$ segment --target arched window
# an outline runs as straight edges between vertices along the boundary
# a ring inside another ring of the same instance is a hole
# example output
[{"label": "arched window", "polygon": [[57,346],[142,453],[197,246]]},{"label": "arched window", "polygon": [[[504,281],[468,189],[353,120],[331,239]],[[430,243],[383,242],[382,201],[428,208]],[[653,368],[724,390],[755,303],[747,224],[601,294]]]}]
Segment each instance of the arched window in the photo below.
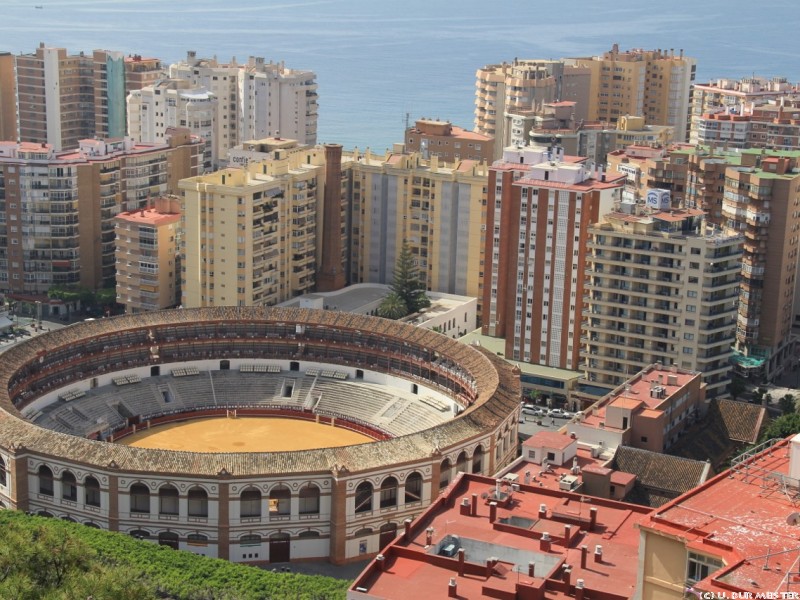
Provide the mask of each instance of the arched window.
[{"label": "arched window", "polygon": [[468,472],[467,464],[468,466],[468,460],[466,452],[462,451],[457,457],[456,468],[456,472]]},{"label": "arched window", "polygon": [[129,535],[137,539],[149,539],[150,537],[150,533],[144,530],[138,529],[137,530],[133,530],[129,532]]},{"label": "arched window", "polygon": [[440,466],[440,472],[439,489],[442,489],[448,486],[450,482],[451,470],[451,464],[450,460],[446,458],[442,462]]},{"label": "arched window", "polygon": [[159,490],[159,514],[166,515],[179,515],[179,494],[177,488],[171,485],[164,485]]},{"label": "arched window", "polygon": [[179,549],[179,537],[177,533],[171,532],[160,532],[158,536],[158,541],[159,545],[166,546],[175,549]]},{"label": "arched window", "polygon": [[318,487],[312,484],[308,484],[299,490],[299,510],[300,514],[319,514],[320,510],[320,491]]},{"label": "arched window", "polygon": [[4,460],[0,456],[0,485],[7,486],[7,478],[6,465]]},{"label": "arched window", "polygon": [[49,467],[43,465],[38,468],[39,490],[39,494],[53,497],[54,493],[53,473]]},{"label": "arched window", "polygon": [[291,507],[291,492],[287,486],[279,485],[271,490],[270,495],[270,516],[286,516],[290,515]]},{"label": "arched window", "polygon": [[299,533],[298,535],[298,539],[312,539],[319,538],[321,534],[317,531],[311,530],[307,530]]},{"label": "arched window", "polygon": [[239,546],[256,546],[262,544],[262,539],[260,535],[256,534],[248,534],[242,536],[239,541]]},{"label": "arched window", "polygon": [[85,504],[89,506],[100,507],[101,503],[100,485],[97,479],[92,476],[87,476],[84,482],[85,500]]},{"label": "arched window", "polygon": [[372,510],[373,492],[373,487],[371,483],[365,481],[359,484],[356,489],[355,498],[355,513],[361,513],[369,512]]},{"label": "arched window", "polygon": [[101,529],[100,525],[97,524],[93,522],[90,521],[83,524],[88,527],[97,529]]},{"label": "arched window", "polygon": [[477,474],[483,473],[482,472],[483,451],[482,446],[478,445],[475,449],[472,459],[472,473]]},{"label": "arched window", "polygon": [[199,487],[193,487],[188,492],[188,516],[193,517],[204,518],[208,518],[208,495],[206,491]]},{"label": "arched window", "polygon": [[409,475],[406,479],[405,486],[405,504],[409,504],[422,501],[422,487],[423,479],[420,473],[414,472]]},{"label": "arched window", "polygon": [[147,486],[141,483],[137,483],[131,486],[129,494],[130,500],[130,513],[150,514],[150,491]]},{"label": "arched window", "polygon": [[187,536],[187,544],[191,546],[208,546],[208,538],[205,534],[193,533]]},{"label": "arched window", "polygon": [[397,506],[397,497],[398,483],[396,477],[391,476],[384,479],[381,485],[380,494],[380,508],[389,508]]},{"label": "arched window", "polygon": [[260,491],[256,489],[248,489],[241,492],[240,503],[240,518],[260,518],[262,513],[261,505],[262,495]]},{"label": "arched window", "polygon": [[62,484],[61,489],[62,499],[75,502],[77,501],[77,482],[75,476],[69,471],[65,471],[62,473],[61,482]]}]

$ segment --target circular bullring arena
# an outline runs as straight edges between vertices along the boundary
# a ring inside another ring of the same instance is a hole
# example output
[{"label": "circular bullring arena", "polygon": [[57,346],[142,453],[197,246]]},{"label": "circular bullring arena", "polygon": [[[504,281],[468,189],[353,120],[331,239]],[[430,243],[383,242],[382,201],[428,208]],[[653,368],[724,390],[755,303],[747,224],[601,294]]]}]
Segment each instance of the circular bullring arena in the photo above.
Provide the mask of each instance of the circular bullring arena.
[{"label": "circular bullring arena", "polygon": [[234,561],[260,564],[324,558],[339,563],[367,558],[395,536],[405,519],[416,517],[462,471],[489,475],[516,456],[519,380],[511,366],[482,348],[464,345],[431,331],[383,319],[345,313],[283,308],[216,308],[167,311],[86,322],[36,337],[4,352],[0,361],[0,499],[1,505],[117,531],[169,546]]}]

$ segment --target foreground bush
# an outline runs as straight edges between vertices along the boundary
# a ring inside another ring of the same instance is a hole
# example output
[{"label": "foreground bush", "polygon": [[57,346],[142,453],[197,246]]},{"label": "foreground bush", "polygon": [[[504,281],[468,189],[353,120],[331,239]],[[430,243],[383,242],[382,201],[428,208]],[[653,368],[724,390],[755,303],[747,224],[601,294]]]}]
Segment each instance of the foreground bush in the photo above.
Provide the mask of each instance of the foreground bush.
[{"label": "foreground bush", "polygon": [[93,600],[148,600],[158,598],[174,598],[180,600],[202,600],[299,599],[316,600],[344,598],[350,582],[330,578],[287,573],[276,573],[174,550],[147,542],[136,540],[126,535],[103,531],[64,521],[28,516],[20,512],[0,510],[0,597],[24,600],[73,600],[92,596]]}]

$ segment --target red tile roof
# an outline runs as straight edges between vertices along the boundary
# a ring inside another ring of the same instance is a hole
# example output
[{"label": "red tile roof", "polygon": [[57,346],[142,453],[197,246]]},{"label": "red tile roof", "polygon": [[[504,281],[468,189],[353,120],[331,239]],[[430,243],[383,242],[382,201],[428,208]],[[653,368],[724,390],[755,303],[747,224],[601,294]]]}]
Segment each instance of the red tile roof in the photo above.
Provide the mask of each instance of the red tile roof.
[{"label": "red tile roof", "polygon": [[[383,561],[373,560],[356,580],[348,594],[348,598],[441,598],[448,593],[449,582],[454,578],[459,598],[513,598],[537,588],[543,589],[548,600],[574,597],[576,581],[583,580],[587,597],[630,598],[635,593],[638,559],[639,533],[635,527],[650,510],[644,507],[523,485],[515,492],[508,486],[501,489],[511,497],[496,507],[496,519],[492,522],[488,502],[496,487],[493,479],[463,473],[446,492],[401,535],[382,551]],[[465,549],[463,564],[459,564],[458,547]],[[529,575],[529,562],[535,563],[533,576]],[[550,536],[550,543],[542,542],[544,532]],[[599,560],[595,561],[595,549],[600,546]],[[467,499],[472,506],[462,507],[463,499]],[[565,565],[572,567],[569,575],[565,575]],[[583,567],[581,556],[585,545],[585,562]],[[596,514],[595,525],[590,521]]]},{"label": "red tile roof", "polygon": [[543,430],[534,434],[523,443],[523,447],[529,447],[536,448],[543,447],[561,450],[565,449],[571,445],[577,443],[576,440],[567,435],[551,431]]}]

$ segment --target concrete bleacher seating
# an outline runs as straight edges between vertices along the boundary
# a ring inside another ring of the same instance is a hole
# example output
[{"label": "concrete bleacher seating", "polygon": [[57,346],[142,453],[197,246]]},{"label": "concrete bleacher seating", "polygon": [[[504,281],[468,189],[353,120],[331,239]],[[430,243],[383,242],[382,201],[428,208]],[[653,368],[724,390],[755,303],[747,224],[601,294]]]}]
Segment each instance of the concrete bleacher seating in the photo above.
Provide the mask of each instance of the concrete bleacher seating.
[{"label": "concrete bleacher seating", "polygon": [[164,375],[141,378],[137,375],[123,375],[112,379],[113,385],[86,391],[71,390],[61,395],[74,398],[66,403],[54,403],[29,415],[30,420],[50,429],[83,436],[96,431],[100,423],[113,428],[124,424],[127,418],[140,416],[144,419],[169,412],[228,405],[281,406],[306,409],[372,423],[393,435],[405,435],[440,424],[450,418],[451,412],[445,402],[431,397],[422,397],[383,385],[350,380],[346,373],[333,370],[310,369],[305,372],[281,372],[277,365],[252,364],[253,369],[227,370],[201,372],[195,367],[176,368]]}]

